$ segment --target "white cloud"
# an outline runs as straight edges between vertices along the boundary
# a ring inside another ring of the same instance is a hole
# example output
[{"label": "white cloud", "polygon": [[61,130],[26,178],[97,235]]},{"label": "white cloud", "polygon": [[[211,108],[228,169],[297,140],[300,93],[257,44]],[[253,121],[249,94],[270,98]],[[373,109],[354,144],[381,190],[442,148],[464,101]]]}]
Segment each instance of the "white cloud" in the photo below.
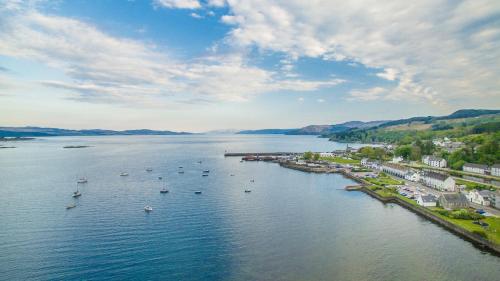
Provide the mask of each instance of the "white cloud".
[{"label": "white cloud", "polygon": [[204,17],[196,13],[191,13],[190,16],[194,18],[199,19],[203,18]]},{"label": "white cloud", "polygon": [[349,94],[351,96],[347,99],[353,101],[370,101],[379,99],[384,97],[384,94],[387,94],[387,90],[383,88],[379,87],[374,87],[374,88],[363,90],[351,90]]},{"label": "white cloud", "polygon": [[393,81],[397,79],[398,71],[392,68],[387,68],[383,70],[385,71],[383,72],[377,73],[376,75],[381,78],[391,81]]},{"label": "white cloud", "polygon": [[234,26],[227,40],[236,46],[256,46],[261,49],[287,53],[291,58],[304,57],[314,57],[332,60],[343,60],[354,61],[368,67],[384,69],[378,76],[384,79],[397,81],[397,86],[388,90],[387,96],[396,99],[416,98],[438,104],[454,98],[466,99],[474,101],[482,97],[494,97],[500,95],[500,39],[498,25],[498,16],[500,12],[500,2],[496,0],[467,0],[463,1],[423,0],[410,3],[397,0],[380,1],[372,0],[318,0],[313,3],[296,0],[234,0],[228,2],[231,14],[221,17],[223,22]]},{"label": "white cloud", "polygon": [[313,91],[323,87],[331,87],[343,82],[339,79],[319,80],[282,79],[278,73],[249,65],[244,55],[237,53],[198,58],[188,62],[175,60],[169,55],[158,50],[154,46],[130,39],[113,37],[86,23],[69,18],[45,15],[33,10],[16,13],[0,13],[0,55],[41,63],[63,72],[67,78],[62,81],[39,81],[45,86],[79,93],[71,98],[91,102],[117,102],[151,104],[163,102],[167,98],[181,102],[185,101],[206,100],[244,101],[258,94],[275,91]]},{"label": "white cloud", "polygon": [[154,4],[157,6],[168,8],[190,9],[196,9],[201,8],[201,5],[199,1],[195,0],[154,0]]},{"label": "white cloud", "polygon": [[226,5],[226,1],[224,0],[208,0],[208,4],[209,6],[218,7],[224,7]]}]

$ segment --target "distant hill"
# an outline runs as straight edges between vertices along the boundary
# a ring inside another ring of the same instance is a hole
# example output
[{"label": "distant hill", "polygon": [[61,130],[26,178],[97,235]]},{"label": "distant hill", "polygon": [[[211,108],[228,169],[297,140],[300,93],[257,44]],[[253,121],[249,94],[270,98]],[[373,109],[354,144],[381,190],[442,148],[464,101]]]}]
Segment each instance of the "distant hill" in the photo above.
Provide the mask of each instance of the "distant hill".
[{"label": "distant hill", "polygon": [[109,130],[94,129],[86,130],[74,130],[55,128],[29,127],[0,127],[0,137],[38,137],[61,136],[94,136],[117,135],[184,135],[192,133],[184,132],[162,131],[144,129],[119,131]]},{"label": "distant hill", "polygon": [[350,121],[344,123],[333,125],[310,125],[302,128],[296,129],[271,129],[249,130],[245,130],[236,133],[239,134],[273,134],[296,135],[322,135],[336,132],[340,132],[349,130],[353,128],[368,128],[380,125],[388,121],[372,121],[368,122],[356,121]]},{"label": "distant hill", "polygon": [[236,134],[287,134],[292,131],[297,130],[298,129],[262,129],[258,130],[245,130],[237,132]]},{"label": "distant hill", "polygon": [[479,110],[467,109],[465,110],[459,110],[449,115],[443,116],[431,116],[415,117],[397,120],[388,121],[369,128],[353,128],[343,131],[324,134],[332,140],[342,142],[398,142],[404,139],[412,139],[418,136],[420,139],[427,139],[435,137],[461,137],[480,132],[497,132],[500,119],[500,110]]}]

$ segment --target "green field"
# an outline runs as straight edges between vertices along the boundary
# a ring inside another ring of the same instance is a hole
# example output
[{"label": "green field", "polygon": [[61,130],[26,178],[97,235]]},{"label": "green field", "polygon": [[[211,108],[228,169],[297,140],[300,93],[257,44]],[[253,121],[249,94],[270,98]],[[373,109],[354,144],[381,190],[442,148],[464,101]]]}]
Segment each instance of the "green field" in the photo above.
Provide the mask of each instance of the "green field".
[{"label": "green field", "polygon": [[356,164],[360,165],[360,160],[350,159],[339,157],[322,157],[319,159],[335,163],[342,164],[352,164],[350,165]]},{"label": "green field", "polygon": [[484,228],[478,225],[473,224],[473,220],[454,219],[440,214],[435,210],[439,208],[433,208],[433,213],[441,218],[442,218],[471,232],[478,231],[483,231],[487,234],[487,239],[497,244],[500,244],[500,218],[496,217],[487,217],[481,220],[489,224],[488,228]]},{"label": "green field", "polygon": [[372,184],[380,186],[396,185],[400,185],[404,184],[404,181],[395,180],[395,179],[389,176],[382,174],[378,174],[380,175],[376,178],[365,178],[366,181]]}]

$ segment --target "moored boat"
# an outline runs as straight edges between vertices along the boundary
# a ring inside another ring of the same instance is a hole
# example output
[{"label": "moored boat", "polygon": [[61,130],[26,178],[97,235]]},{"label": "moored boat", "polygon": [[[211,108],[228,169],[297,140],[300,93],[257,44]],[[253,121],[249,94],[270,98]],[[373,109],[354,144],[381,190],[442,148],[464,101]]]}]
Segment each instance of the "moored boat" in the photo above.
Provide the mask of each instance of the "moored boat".
[{"label": "moored boat", "polygon": [[122,176],[128,176],[129,174],[125,172],[123,172],[119,175]]},{"label": "moored boat", "polygon": [[145,206],[144,209],[145,212],[149,212],[153,211],[153,208],[152,207],[148,205],[149,206]]},{"label": "moored boat", "polygon": [[81,177],[83,178],[78,179],[77,183],[84,184],[82,183],[87,183],[88,181],[85,177]]},{"label": "moored boat", "polygon": [[73,193],[72,197],[76,198],[81,196],[82,195],[78,190]]},{"label": "moored boat", "polygon": [[202,194],[202,191],[196,191],[193,193],[198,194]]},{"label": "moored boat", "polygon": [[66,207],[67,211],[69,209],[75,208],[77,206],[74,204],[69,204],[71,205],[67,205]]},{"label": "moored boat", "polygon": [[160,190],[160,193],[165,194],[165,193],[169,193],[169,190],[168,190],[164,188],[165,189]]},{"label": "moored boat", "polygon": [[154,170],[151,168],[147,168],[146,171],[148,172],[152,172]]}]

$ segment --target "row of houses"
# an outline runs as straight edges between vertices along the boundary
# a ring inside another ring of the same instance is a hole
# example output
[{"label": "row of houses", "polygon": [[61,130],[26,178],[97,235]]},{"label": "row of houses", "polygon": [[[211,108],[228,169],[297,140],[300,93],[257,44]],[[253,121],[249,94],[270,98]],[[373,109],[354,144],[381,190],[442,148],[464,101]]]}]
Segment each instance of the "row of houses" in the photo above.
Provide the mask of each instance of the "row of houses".
[{"label": "row of houses", "polygon": [[466,195],[467,198],[470,202],[484,206],[489,206],[500,209],[500,193],[488,190],[470,190]]},{"label": "row of houses", "polygon": [[391,163],[384,163],[380,165],[380,170],[388,174],[402,178],[411,181],[416,182],[420,182],[425,185],[440,191],[453,192],[456,190],[456,185],[455,180],[451,177],[449,175],[432,171],[424,171],[420,173],[414,170],[397,164]]},{"label": "row of houses", "polygon": [[481,174],[491,174],[491,175],[500,177],[500,164],[496,164],[490,167],[486,166],[488,165],[469,163],[465,163],[463,166],[463,171],[472,173]]}]

